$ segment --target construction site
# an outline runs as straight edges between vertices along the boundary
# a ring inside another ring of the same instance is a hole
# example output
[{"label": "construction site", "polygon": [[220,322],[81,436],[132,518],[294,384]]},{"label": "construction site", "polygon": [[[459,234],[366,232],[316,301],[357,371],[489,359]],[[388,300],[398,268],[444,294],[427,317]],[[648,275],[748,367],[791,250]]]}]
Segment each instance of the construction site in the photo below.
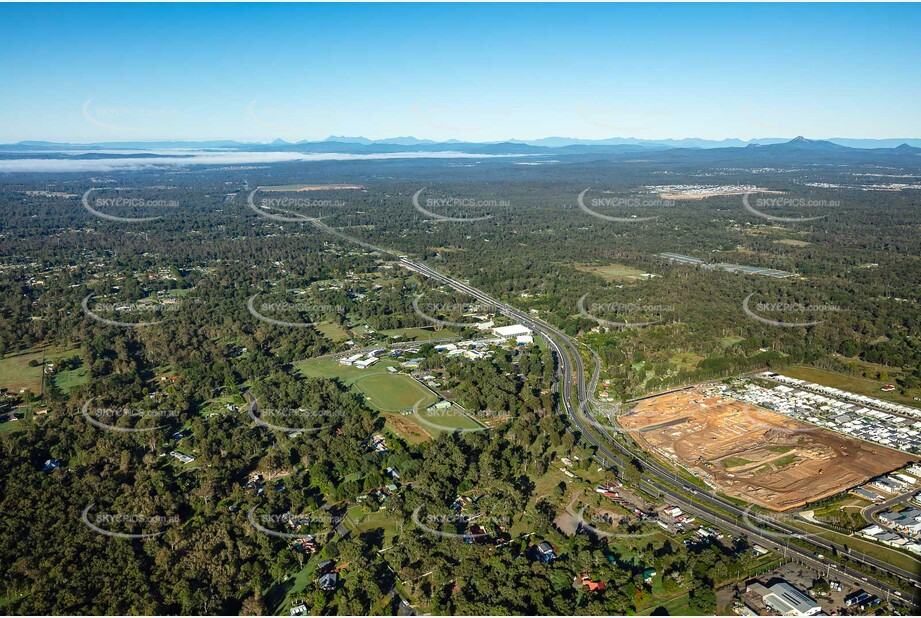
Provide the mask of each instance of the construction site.
[{"label": "construction site", "polygon": [[837,494],[877,476],[906,465],[913,459],[904,453],[823,429],[774,412],[698,389],[669,393],[643,400],[619,419],[622,426],[642,448],[682,466],[711,486],[728,495],[773,510],[784,511]]}]

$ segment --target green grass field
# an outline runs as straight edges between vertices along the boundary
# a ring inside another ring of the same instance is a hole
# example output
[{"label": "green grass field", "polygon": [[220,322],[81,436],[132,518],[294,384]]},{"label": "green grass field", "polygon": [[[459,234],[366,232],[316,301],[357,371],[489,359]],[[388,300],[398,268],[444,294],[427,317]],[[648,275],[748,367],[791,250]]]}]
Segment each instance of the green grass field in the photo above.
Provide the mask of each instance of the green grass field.
[{"label": "green grass field", "polygon": [[735,344],[745,340],[743,338],[737,337],[732,337],[726,336],[728,337],[723,337],[719,339],[721,349],[725,349]]},{"label": "green grass field", "polygon": [[295,367],[306,377],[337,378],[346,384],[351,385],[357,379],[361,377],[379,374],[386,374],[386,366],[397,366],[396,362],[390,359],[383,359],[367,369],[362,369],[352,366],[341,365],[336,358],[321,358],[319,359],[310,359],[295,363]]},{"label": "green grass field", "polygon": [[24,414],[23,418],[17,421],[13,421],[2,423],[0,423],[0,433],[6,433],[18,431],[26,428],[33,417],[33,413],[30,411],[26,412],[26,408],[22,408],[14,411],[19,414]]},{"label": "green grass field", "polygon": [[403,522],[400,517],[395,514],[391,511],[383,510],[370,513],[364,513],[360,507],[353,507],[348,510],[347,514],[352,524],[348,526],[350,530],[359,534],[378,528],[383,529],[384,533],[383,546],[387,547],[392,544],[394,539],[400,532]]},{"label": "green grass field", "polygon": [[412,409],[415,404],[420,401],[420,407],[426,407],[438,401],[437,397],[411,377],[401,374],[379,373],[359,378],[353,382],[354,386],[367,397],[368,401],[377,408],[383,411],[396,411]]},{"label": "green grass field", "polygon": [[[45,363],[56,362],[65,357],[70,357],[79,354],[79,350],[75,348],[65,348],[51,347],[43,350],[31,350],[14,353],[0,359],[0,387],[6,388],[10,391],[17,393],[23,388],[29,389],[36,395],[41,392],[42,380],[42,367],[38,365],[34,367],[29,367],[29,362],[33,360],[40,363],[44,354]],[[88,378],[88,371],[82,367],[74,370],[61,372],[55,375],[55,382],[66,394],[70,388],[83,384]]]},{"label": "green grass field", "polygon": [[[243,396],[232,394],[225,390],[219,396],[206,401],[199,407],[199,414],[206,416],[211,413],[226,414],[234,414],[226,409],[226,405],[231,404],[243,407],[246,405]],[[245,388],[245,385],[241,385],[241,388]]]},{"label": "green grass field", "polygon": [[746,465],[752,463],[751,461],[740,457],[730,457],[723,460],[723,464],[728,468],[734,467],[738,467]]},{"label": "green grass field", "polygon": [[664,601],[660,597],[643,609],[639,610],[637,614],[641,616],[649,615],[660,606],[666,609],[669,615],[694,615],[691,611],[689,605],[690,599],[687,591],[683,591]]},{"label": "green grass field", "polygon": [[364,336],[370,334],[370,327],[366,324],[359,324],[350,328],[351,333],[356,336]]},{"label": "green grass field", "polygon": [[777,469],[781,468],[796,462],[798,458],[795,454],[789,454],[774,460],[771,462]]},{"label": "green grass field", "polygon": [[795,448],[792,446],[769,446],[765,448],[770,451],[775,453],[784,454],[789,452]]},{"label": "green grass field", "polygon": [[[906,397],[901,395],[896,391],[887,393],[881,390],[884,383],[877,381],[857,376],[847,375],[804,366],[795,366],[783,369],[780,373],[787,376],[812,382],[888,401],[896,402],[915,407],[921,407],[921,403],[912,400],[912,396]],[[914,392],[913,396],[921,396],[920,392]]]},{"label": "green grass field", "polygon": [[813,514],[814,518],[820,521],[830,523],[853,530],[861,529],[867,525],[861,514],[861,510],[872,503],[868,501],[854,496],[850,494],[846,494],[838,498],[822,505],[814,509]]},{"label": "green grass field", "polygon": [[5,388],[12,392],[17,393],[23,388],[30,390],[35,394],[40,394],[42,381],[42,366],[29,367],[29,362],[33,360],[40,363],[44,354],[40,351],[30,351],[8,356],[0,360],[0,387]]},{"label": "green grass field", "polygon": [[[53,377],[54,383],[63,393],[67,394],[73,388],[81,386],[87,382],[89,378],[89,369],[81,364],[77,369],[56,372]],[[50,361],[56,364],[62,359],[78,356],[80,353],[78,348],[63,349],[65,350],[51,348],[45,350],[45,354],[46,362]],[[174,291],[177,295],[187,291],[179,290]]]},{"label": "green grass field", "polygon": [[315,325],[315,329],[321,333],[325,337],[336,343],[349,339],[349,333],[337,324],[330,322],[324,322]]},{"label": "green grass field", "polygon": [[816,516],[840,510],[843,508],[850,508],[861,509],[872,504],[867,500],[856,497],[850,494],[845,494],[831,501],[829,501],[814,509],[814,513]]},{"label": "green grass field", "polygon": [[697,366],[705,357],[700,355],[689,352],[682,352],[673,355],[669,360],[670,364],[677,366],[678,370],[689,371],[694,370]]},{"label": "green grass field", "polygon": [[85,384],[89,377],[89,372],[86,367],[82,366],[72,370],[59,371],[53,375],[54,382],[58,389],[66,394],[72,389]]},{"label": "green grass field", "polygon": [[316,565],[321,559],[318,555],[314,555],[306,562],[304,567],[286,581],[277,583],[269,592],[267,596],[267,602],[275,607],[274,615],[287,615],[287,614],[295,599],[305,597],[313,594],[313,583]]},{"label": "green grass field", "polygon": [[369,402],[376,408],[382,411],[396,411],[409,410],[421,399],[420,407],[426,407],[438,401],[437,397],[412,378],[404,374],[391,374],[386,371],[387,367],[399,365],[396,361],[385,359],[366,369],[343,365],[333,358],[309,359],[295,364],[296,368],[306,377],[337,378],[347,385],[366,396]]},{"label": "green grass field", "polygon": [[[451,410],[452,413],[445,413],[440,411],[430,412],[420,409],[419,414],[420,417],[431,424],[421,423],[424,428],[431,433],[436,432],[450,432],[456,429],[480,429],[486,427],[469,416],[459,412],[456,408]],[[439,426],[434,428],[432,425]]]}]

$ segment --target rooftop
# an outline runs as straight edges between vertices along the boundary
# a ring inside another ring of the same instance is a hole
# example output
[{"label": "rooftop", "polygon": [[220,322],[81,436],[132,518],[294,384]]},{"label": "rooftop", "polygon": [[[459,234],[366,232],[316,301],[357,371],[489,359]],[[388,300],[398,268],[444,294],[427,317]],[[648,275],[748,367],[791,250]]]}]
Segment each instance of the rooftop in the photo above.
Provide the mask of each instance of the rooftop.
[{"label": "rooftop", "polygon": [[772,585],[768,588],[769,592],[763,598],[765,603],[783,615],[815,615],[821,611],[821,607],[811,598],[788,583],[782,581]]}]

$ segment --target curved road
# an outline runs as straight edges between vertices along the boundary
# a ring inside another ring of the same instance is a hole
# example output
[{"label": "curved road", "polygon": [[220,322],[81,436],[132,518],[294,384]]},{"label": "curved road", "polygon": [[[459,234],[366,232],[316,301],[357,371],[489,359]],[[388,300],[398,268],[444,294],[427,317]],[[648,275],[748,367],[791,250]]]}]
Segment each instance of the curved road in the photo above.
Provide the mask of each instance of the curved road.
[{"label": "curved road", "polygon": [[[404,267],[441,282],[496,308],[501,313],[531,328],[542,335],[550,344],[559,360],[562,377],[561,402],[571,420],[586,440],[596,447],[602,463],[624,466],[626,461],[636,458],[649,476],[642,481],[654,495],[661,495],[688,512],[704,518],[738,534],[755,538],[761,544],[827,574],[834,570],[837,578],[847,580],[885,599],[898,600],[914,609],[921,609],[920,605],[906,599],[904,594],[892,589],[886,584],[849,567],[845,567],[791,543],[784,536],[803,539],[829,552],[833,549],[852,559],[880,569],[921,587],[921,579],[918,574],[900,569],[872,557],[848,551],[844,546],[806,533],[799,529],[779,521],[762,522],[777,532],[761,530],[745,520],[758,520],[758,516],[683,479],[644,453],[634,453],[614,439],[603,427],[587,419],[585,414],[590,412],[589,405],[600,370],[599,359],[595,355],[595,367],[590,382],[591,388],[587,388],[582,357],[571,339],[552,325],[497,300],[463,282],[451,278],[423,264],[399,257]],[[604,443],[593,434],[589,425],[606,438]],[[573,404],[573,385],[575,381],[578,406]],[[615,447],[617,454],[609,448],[609,444]]]},{"label": "curved road", "polygon": [[[777,531],[773,532],[758,528],[750,523],[748,511],[686,481],[643,452],[633,452],[619,442],[602,426],[590,420],[594,389],[600,373],[600,359],[592,352],[596,364],[588,387],[586,383],[583,360],[574,342],[562,331],[538,318],[492,298],[483,292],[396,252],[357,239],[330,227],[318,219],[293,213],[325,232],[342,239],[381,253],[396,256],[404,267],[438,281],[496,308],[498,312],[520,322],[543,336],[548,341],[560,363],[561,383],[561,401],[566,413],[585,439],[594,446],[603,465],[618,465],[622,468],[631,459],[637,460],[649,476],[641,481],[653,494],[665,497],[683,509],[735,533],[754,538],[761,544],[826,574],[835,569],[837,579],[847,580],[884,599],[902,603],[912,610],[921,610],[917,595],[911,600],[886,584],[849,567],[843,566],[790,543],[787,537],[807,539],[809,543],[829,551],[833,549],[841,554],[910,582],[917,588],[921,588],[921,578],[917,573],[909,572],[862,553],[851,552],[842,545],[811,535],[780,521],[761,522]],[[589,424],[606,439],[603,443],[589,428]],[[573,385],[575,381],[578,405],[573,404]],[[611,451],[609,445],[619,452]]]}]

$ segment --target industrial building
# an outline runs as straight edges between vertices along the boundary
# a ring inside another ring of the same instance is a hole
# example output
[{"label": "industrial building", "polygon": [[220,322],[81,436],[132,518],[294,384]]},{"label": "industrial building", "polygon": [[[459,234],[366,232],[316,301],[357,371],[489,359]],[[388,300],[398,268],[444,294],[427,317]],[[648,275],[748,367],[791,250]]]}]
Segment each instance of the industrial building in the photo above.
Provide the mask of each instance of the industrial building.
[{"label": "industrial building", "polygon": [[769,587],[757,582],[749,585],[748,590],[756,594],[762,598],[763,603],[783,616],[807,616],[824,615],[823,611],[817,602],[785,581],[778,581]]},{"label": "industrial building", "polygon": [[510,325],[511,326],[497,327],[493,328],[492,331],[495,336],[507,339],[525,336],[532,336],[532,330],[520,324]]},{"label": "industrial building", "polygon": [[710,270],[717,269],[733,273],[753,274],[780,279],[796,277],[796,273],[769,268],[734,264],[730,263],[706,263],[701,259],[689,256],[671,253],[662,253],[658,256],[673,262],[698,266]]}]

